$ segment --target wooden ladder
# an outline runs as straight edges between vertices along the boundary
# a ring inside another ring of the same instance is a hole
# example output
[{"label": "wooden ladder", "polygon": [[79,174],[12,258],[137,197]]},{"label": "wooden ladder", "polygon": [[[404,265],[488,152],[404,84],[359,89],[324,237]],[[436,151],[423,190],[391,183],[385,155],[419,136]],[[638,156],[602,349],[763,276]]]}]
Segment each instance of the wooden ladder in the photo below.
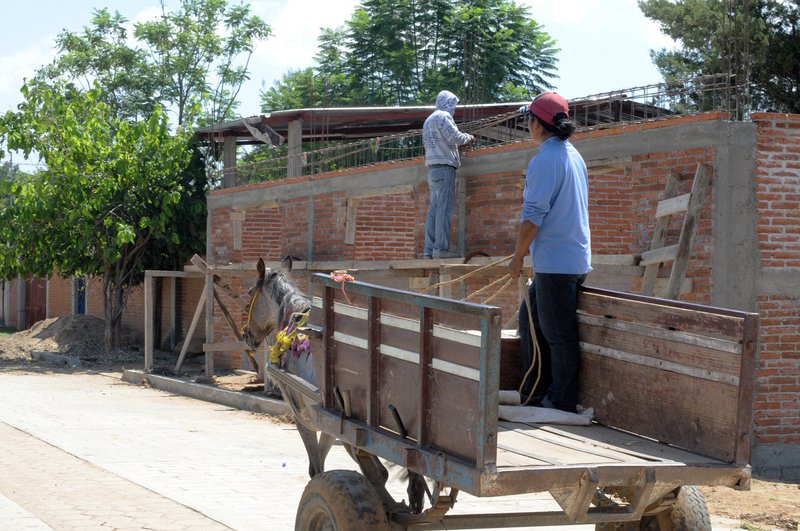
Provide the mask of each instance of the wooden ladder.
[{"label": "wooden ladder", "polygon": [[[680,181],[680,174],[671,173],[666,186],[663,200],[659,201],[656,211],[656,224],[650,250],[642,254],[639,265],[645,267],[642,285],[642,294],[653,296],[659,272],[663,264],[672,261],[672,266],[665,298],[677,300],[688,268],[689,256],[695,232],[697,220],[713,175],[713,168],[710,164],[700,163],[696,170],[691,192],[681,195],[676,195]],[[672,216],[685,211],[682,229],[677,244],[665,246],[667,233]]]}]

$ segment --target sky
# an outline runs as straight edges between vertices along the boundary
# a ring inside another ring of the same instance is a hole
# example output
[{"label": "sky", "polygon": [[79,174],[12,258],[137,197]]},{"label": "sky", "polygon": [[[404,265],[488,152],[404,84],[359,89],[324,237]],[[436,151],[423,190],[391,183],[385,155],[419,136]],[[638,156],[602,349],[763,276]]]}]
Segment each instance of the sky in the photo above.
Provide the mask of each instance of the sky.
[{"label": "sky", "polygon": [[[650,59],[649,50],[673,46],[672,40],[661,34],[658,25],[643,16],[635,0],[517,0],[518,4],[528,6],[530,15],[555,39],[561,51],[558,55],[558,71],[560,78],[554,81],[557,90],[568,99],[661,82],[661,77]],[[89,25],[92,9],[105,7],[118,11],[131,22],[155,18],[160,12],[160,0],[40,0],[14,3],[13,8],[5,6],[0,38],[0,114],[13,109],[22,100],[19,90],[25,78],[30,78],[39,67],[51,61],[56,53],[54,46],[56,36],[65,29],[76,32]],[[339,27],[350,17],[359,0],[254,0],[249,2],[252,11],[272,27],[272,36],[258,45],[250,62],[250,80],[241,88],[239,112],[243,117],[259,114],[262,85],[269,87],[291,69],[298,69],[312,66],[320,28]],[[167,7],[178,5],[176,0],[166,0]],[[1,0],[0,4],[10,4],[10,0]],[[237,4],[238,0],[229,0],[229,4]]]}]

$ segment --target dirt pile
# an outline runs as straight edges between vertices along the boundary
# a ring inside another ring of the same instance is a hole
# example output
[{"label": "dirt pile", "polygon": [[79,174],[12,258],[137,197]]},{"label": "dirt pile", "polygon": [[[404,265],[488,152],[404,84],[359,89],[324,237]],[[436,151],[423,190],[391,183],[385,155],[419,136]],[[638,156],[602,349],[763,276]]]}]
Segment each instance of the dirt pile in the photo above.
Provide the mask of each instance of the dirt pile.
[{"label": "dirt pile", "polygon": [[123,330],[121,341],[121,348],[106,352],[104,345],[104,320],[95,317],[84,315],[73,315],[42,320],[27,330],[21,331],[0,339],[0,360],[9,363],[31,363],[33,351],[49,352],[80,359],[82,365],[113,366],[126,363],[130,365],[143,362],[143,355],[140,338],[129,330]]}]

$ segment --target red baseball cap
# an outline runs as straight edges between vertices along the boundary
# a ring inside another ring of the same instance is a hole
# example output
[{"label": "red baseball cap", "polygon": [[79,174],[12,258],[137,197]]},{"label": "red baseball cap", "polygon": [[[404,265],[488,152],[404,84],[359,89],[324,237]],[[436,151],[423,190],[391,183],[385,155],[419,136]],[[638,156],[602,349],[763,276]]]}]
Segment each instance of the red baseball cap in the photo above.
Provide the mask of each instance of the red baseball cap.
[{"label": "red baseball cap", "polygon": [[567,100],[562,96],[554,92],[544,92],[532,100],[528,107],[530,112],[550,125],[555,125],[553,118],[557,113],[565,113],[569,118],[569,106]]}]

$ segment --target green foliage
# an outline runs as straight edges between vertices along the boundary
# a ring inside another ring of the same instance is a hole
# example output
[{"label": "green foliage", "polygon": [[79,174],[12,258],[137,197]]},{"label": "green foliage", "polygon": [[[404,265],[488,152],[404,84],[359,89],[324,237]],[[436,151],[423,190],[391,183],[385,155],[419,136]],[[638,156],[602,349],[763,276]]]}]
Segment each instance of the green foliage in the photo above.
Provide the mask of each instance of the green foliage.
[{"label": "green foliage", "polygon": [[262,93],[262,106],[265,111],[302,107],[430,104],[440,90],[447,88],[459,94],[463,102],[474,103],[527,99],[533,94],[552,88],[550,81],[555,78],[557,48],[553,39],[528,15],[528,8],[519,6],[512,0],[363,0],[343,29],[324,29],[319,37],[319,52],[316,57],[317,66],[301,71],[288,73],[281,81]]},{"label": "green foliage", "polygon": [[152,261],[152,243],[165,241],[182,244],[173,227],[186,221],[184,209],[178,207],[191,192],[185,188],[186,170],[192,156],[188,134],[174,136],[170,134],[167,117],[157,106],[149,119],[131,123],[114,118],[99,89],[82,92],[63,82],[50,86],[34,80],[24,87],[28,98],[17,114],[5,117],[20,133],[9,142],[9,148],[27,151],[36,148],[48,168],[27,182],[4,183],[4,188],[14,199],[13,205],[3,210],[0,239],[10,245],[0,247],[0,278],[10,278],[27,273],[47,277],[56,272],[63,275],[96,275],[118,272],[113,282],[124,290],[140,279],[143,268]]},{"label": "green foliage", "polygon": [[[744,5],[750,6],[746,15],[742,4],[719,0],[639,0],[639,7],[646,16],[660,24],[662,32],[674,39],[681,46],[674,50],[661,49],[650,51],[653,61],[667,81],[671,81],[704,75],[730,72],[736,81],[748,87],[751,110],[771,110],[796,113],[800,111],[800,65],[797,59],[800,55],[800,4],[795,0],[752,0]],[[745,36],[749,31],[749,38],[745,43]]]},{"label": "green foliage", "polygon": [[[0,119],[0,144],[28,155],[36,152],[47,168],[30,178],[0,181],[0,278],[10,278],[21,274],[103,276],[106,313],[106,347],[117,344],[120,319],[130,288],[141,281],[145,269],[179,269],[191,254],[204,250],[207,188],[205,160],[191,134],[193,124],[215,122],[232,116],[241,83],[247,79],[247,63],[257,41],[269,36],[270,28],[243,5],[230,7],[225,0],[181,0],[176,11],[167,11],[162,1],[162,16],[157,21],[135,24],[133,35],[127,33],[123,16],[104,9],[95,11],[90,25],[78,33],[64,31],[57,40],[59,55],[21,88],[23,103]],[[166,111],[176,113],[178,133],[171,132]]]},{"label": "green foliage", "polygon": [[246,5],[228,6],[227,0],[181,0],[176,11],[169,11],[162,5],[162,16],[158,20],[134,24],[133,36],[127,34],[124,24],[128,21],[117,12],[111,14],[108,9],[95,10],[90,25],[79,32],[64,31],[57,40],[60,55],[48,66],[38,72],[41,79],[65,78],[85,89],[96,83],[103,91],[116,116],[130,120],[149,117],[157,105],[174,112],[177,124],[214,123],[232,117],[237,105],[236,99],[242,83],[248,79],[247,65],[256,43],[268,37],[272,31],[259,17],[253,16]]}]

